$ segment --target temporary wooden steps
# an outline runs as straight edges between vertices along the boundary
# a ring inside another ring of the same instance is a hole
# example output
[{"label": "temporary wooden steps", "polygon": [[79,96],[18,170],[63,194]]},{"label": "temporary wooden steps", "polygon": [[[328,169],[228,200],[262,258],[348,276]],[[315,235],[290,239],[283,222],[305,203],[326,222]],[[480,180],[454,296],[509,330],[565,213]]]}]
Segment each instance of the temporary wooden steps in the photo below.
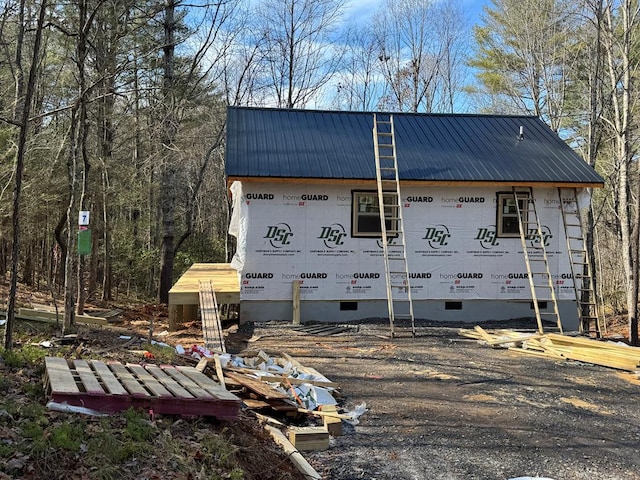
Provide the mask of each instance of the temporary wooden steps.
[{"label": "temporary wooden steps", "polygon": [[45,357],[44,390],[53,401],[74,406],[80,406],[106,413],[110,413],[125,410],[131,407],[151,410],[155,413],[194,416],[211,416],[227,420],[233,420],[237,418],[241,403],[240,399],[220,386],[210,378],[192,367],[165,365],[143,365],[114,362],[105,363],[97,360],[71,360],[55,357]]}]

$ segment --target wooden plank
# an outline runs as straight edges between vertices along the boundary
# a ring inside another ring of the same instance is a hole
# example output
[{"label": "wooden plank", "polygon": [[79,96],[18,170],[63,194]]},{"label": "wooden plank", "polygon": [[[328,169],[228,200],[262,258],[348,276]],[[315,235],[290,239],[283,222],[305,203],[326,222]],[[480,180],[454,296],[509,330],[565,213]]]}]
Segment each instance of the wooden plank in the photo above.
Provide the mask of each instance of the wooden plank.
[{"label": "wooden plank", "polygon": [[195,398],[213,398],[213,396],[188,377],[179,371],[175,367],[168,365],[163,365],[162,370],[169,375],[192,394]]},{"label": "wooden plank", "polygon": [[280,430],[269,425],[265,425],[265,429],[269,432],[276,442],[282,446],[286,454],[302,474],[306,478],[310,480],[321,480],[322,476],[317,472],[313,468],[296,449]]},{"label": "wooden plank", "polygon": [[86,360],[77,359],[72,362],[80,378],[86,392],[90,394],[104,394],[105,392],[100,384],[93,371]]},{"label": "wooden plank", "polygon": [[305,451],[322,450],[328,449],[329,445],[329,432],[323,427],[293,427],[288,430],[288,436],[289,440],[296,449]]},{"label": "wooden plank", "polygon": [[91,363],[92,367],[100,378],[106,389],[110,394],[115,395],[127,395],[128,393],[112,372],[107,366],[107,365],[100,361],[92,360]]},{"label": "wooden plank", "polygon": [[184,399],[190,399],[195,397],[193,395],[183,387],[177,381],[167,374],[161,368],[156,365],[150,365],[145,365],[145,369],[150,373],[163,384],[164,387],[177,397]]},{"label": "wooden plank", "polygon": [[329,380],[328,378],[313,368],[306,366],[302,364],[297,360],[286,353],[281,351],[280,356],[291,363],[292,365],[297,367],[299,371],[302,371],[318,377]]},{"label": "wooden plank", "polygon": [[239,400],[239,398],[232,394],[215,382],[210,378],[197,370],[193,367],[183,366],[179,366],[176,368],[204,389],[216,397],[223,400]]},{"label": "wooden plank", "polygon": [[295,279],[292,283],[292,294],[293,310],[292,314],[293,322],[292,320],[293,325],[300,325],[300,281]]},{"label": "wooden plank", "polygon": [[157,379],[144,369],[141,365],[128,363],[126,365],[129,370],[133,372],[135,376],[143,382],[145,387],[152,392],[155,396],[160,397],[174,397]]},{"label": "wooden plank", "polygon": [[45,357],[45,362],[46,372],[50,387],[52,392],[61,393],[80,393],[80,391],[65,359],[56,357]]},{"label": "wooden plank", "polygon": [[[340,418],[328,415],[323,417],[324,428],[328,431],[330,436],[342,436],[342,421]],[[321,413],[338,413],[335,405],[321,405]]]},{"label": "wooden plank", "polygon": [[247,408],[252,409],[257,409],[270,408],[271,404],[265,401],[256,399],[248,398],[242,399],[242,401],[245,404]]},{"label": "wooden plank", "polygon": [[278,391],[258,380],[247,377],[247,376],[227,371],[226,376],[235,382],[243,386],[249,390],[267,399],[288,399],[289,397],[285,394]]},{"label": "wooden plank", "polygon": [[225,382],[225,380],[219,356],[218,354],[214,354],[214,361],[215,365],[216,375],[220,384],[222,388],[227,389]]},{"label": "wooden plank", "polygon": [[119,380],[130,394],[136,396],[151,396],[150,394],[126,367],[120,363],[110,362],[108,365],[109,368]]},{"label": "wooden plank", "polygon": [[202,372],[206,369],[210,360],[210,359],[206,357],[202,357],[195,368],[199,371]]},{"label": "wooden plank", "polygon": [[287,381],[295,385],[306,384],[310,384],[316,386],[326,387],[331,388],[339,388],[339,384],[333,382],[308,379],[297,378],[283,375],[282,376],[276,375],[260,375],[258,379],[265,382],[276,383],[285,383]]},{"label": "wooden plank", "polygon": [[[23,308],[19,308],[18,315],[25,316],[41,318],[47,320],[56,320],[56,313],[54,312],[45,311]],[[109,321],[105,318],[101,317],[97,317],[86,315],[76,315],[74,318],[77,323],[95,324],[102,325],[107,325]],[[64,317],[64,313],[60,311],[59,316],[60,320]]]}]

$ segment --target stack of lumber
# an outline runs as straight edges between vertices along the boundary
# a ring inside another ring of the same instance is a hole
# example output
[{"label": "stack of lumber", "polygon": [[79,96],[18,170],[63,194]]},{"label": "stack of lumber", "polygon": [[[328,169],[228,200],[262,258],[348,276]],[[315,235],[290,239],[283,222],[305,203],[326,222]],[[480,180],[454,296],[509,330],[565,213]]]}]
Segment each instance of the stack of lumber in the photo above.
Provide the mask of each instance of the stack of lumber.
[{"label": "stack of lumber", "polygon": [[588,363],[626,371],[634,372],[640,370],[640,349],[623,344],[581,337],[564,335],[553,333],[542,334],[538,333],[519,332],[512,330],[504,330],[488,331],[476,326],[473,330],[461,329],[458,334],[465,337],[477,339],[493,347],[502,348],[507,348],[511,351],[524,354],[541,356],[558,360],[566,359]]}]

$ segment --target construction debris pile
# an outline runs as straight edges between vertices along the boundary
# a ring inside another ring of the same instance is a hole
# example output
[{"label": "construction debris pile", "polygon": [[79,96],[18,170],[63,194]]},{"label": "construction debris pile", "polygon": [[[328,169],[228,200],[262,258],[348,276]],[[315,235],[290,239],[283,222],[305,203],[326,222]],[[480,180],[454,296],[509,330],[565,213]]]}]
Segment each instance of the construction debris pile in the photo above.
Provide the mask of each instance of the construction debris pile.
[{"label": "construction debris pile", "polygon": [[245,378],[261,381],[267,384],[290,400],[292,404],[310,410],[314,410],[323,405],[336,405],[337,403],[333,395],[337,392],[337,385],[315,370],[304,366],[284,352],[276,357],[271,357],[261,350],[255,354],[240,356],[234,356],[227,354],[220,355],[220,361],[226,377],[231,381],[246,387]]},{"label": "construction debris pile", "polygon": [[553,333],[527,333],[504,329],[490,332],[476,326],[473,330],[463,329],[459,330],[460,335],[469,338],[477,339],[495,348],[505,348],[517,353],[540,356],[558,360],[573,360],[636,373],[640,368],[640,349],[623,343],[598,340],[583,337],[564,335]]}]

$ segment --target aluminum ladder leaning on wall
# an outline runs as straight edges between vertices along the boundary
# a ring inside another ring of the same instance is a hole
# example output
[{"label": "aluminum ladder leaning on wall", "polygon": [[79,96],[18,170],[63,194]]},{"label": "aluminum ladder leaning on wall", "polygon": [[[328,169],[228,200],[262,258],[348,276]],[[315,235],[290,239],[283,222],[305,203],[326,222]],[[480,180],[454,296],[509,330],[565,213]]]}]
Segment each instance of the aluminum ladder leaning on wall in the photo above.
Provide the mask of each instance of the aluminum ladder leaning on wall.
[{"label": "aluminum ladder leaning on wall", "polygon": [[601,337],[603,324],[596,300],[592,268],[582,227],[583,223],[578,198],[577,188],[558,188],[558,194],[562,216],[575,294],[581,333],[588,333],[595,332],[596,336]]},{"label": "aluminum ladder leaning on wall", "polygon": [[393,115],[387,114],[373,114],[373,134],[379,209],[381,224],[381,236],[384,260],[387,297],[391,336],[395,335],[394,327],[396,319],[410,319],[412,334],[416,336],[414,314],[407,260],[399,178],[398,173]]},{"label": "aluminum ladder leaning on wall", "polygon": [[[539,332],[544,334],[543,318],[547,318],[555,323],[559,332],[562,333],[562,327],[554,285],[549,266],[543,233],[536,207],[533,192],[533,188],[529,187],[526,191],[519,191],[516,187],[512,187],[519,226],[519,230],[531,293],[533,306],[535,313]],[[548,296],[552,306],[551,311],[541,311],[538,299],[539,293]]]}]

